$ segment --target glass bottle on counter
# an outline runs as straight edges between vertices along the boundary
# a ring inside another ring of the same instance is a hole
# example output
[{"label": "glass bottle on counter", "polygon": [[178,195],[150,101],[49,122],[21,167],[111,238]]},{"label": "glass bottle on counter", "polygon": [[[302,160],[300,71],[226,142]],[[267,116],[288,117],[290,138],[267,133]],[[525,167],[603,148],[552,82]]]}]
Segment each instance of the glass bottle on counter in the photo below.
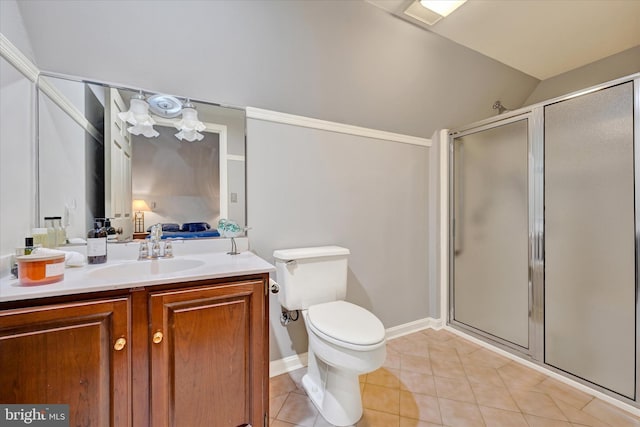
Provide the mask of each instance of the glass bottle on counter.
[{"label": "glass bottle on counter", "polygon": [[50,248],[54,248],[58,246],[57,238],[57,234],[54,223],[54,217],[44,217],[44,224],[47,231],[47,245],[44,247]]},{"label": "glass bottle on counter", "polygon": [[96,264],[105,263],[107,260],[107,233],[105,228],[100,226],[98,220],[94,224],[94,228],[90,230],[87,235],[87,259],[89,264]]},{"label": "glass bottle on counter", "polygon": [[117,241],[117,233],[115,229],[111,224],[111,220],[110,218],[106,218],[104,227],[107,233],[107,241],[109,242],[113,242]]},{"label": "glass bottle on counter", "polygon": [[66,236],[66,232],[62,224],[62,218],[59,216],[55,217],[53,217],[54,228],[56,236],[56,246],[60,246],[66,244],[67,242]]}]

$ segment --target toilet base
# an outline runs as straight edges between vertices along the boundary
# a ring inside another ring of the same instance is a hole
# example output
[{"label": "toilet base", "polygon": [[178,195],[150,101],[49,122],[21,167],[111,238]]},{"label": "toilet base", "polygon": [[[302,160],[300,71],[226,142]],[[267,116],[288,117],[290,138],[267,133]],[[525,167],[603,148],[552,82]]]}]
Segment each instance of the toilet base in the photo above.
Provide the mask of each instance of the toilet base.
[{"label": "toilet base", "polygon": [[362,416],[363,411],[359,381],[357,374],[337,370],[329,365],[322,366],[325,371],[324,380],[306,373],[302,379],[302,385],[307,394],[325,420],[336,426],[352,426],[356,424]]}]

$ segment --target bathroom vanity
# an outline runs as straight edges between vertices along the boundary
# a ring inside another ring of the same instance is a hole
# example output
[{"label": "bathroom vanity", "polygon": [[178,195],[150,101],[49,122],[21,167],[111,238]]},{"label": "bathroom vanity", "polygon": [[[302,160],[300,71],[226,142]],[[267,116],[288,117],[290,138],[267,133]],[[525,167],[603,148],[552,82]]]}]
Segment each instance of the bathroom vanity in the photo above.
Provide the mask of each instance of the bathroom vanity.
[{"label": "bathroom vanity", "polygon": [[268,402],[268,273],[274,269],[271,265],[249,252],[234,256],[219,252],[183,256],[165,260],[125,261],[65,270],[64,282],[36,287],[20,287],[16,281],[3,280],[0,289],[0,403],[65,404],[70,405],[70,425],[97,426],[238,426],[243,425],[266,426]]}]

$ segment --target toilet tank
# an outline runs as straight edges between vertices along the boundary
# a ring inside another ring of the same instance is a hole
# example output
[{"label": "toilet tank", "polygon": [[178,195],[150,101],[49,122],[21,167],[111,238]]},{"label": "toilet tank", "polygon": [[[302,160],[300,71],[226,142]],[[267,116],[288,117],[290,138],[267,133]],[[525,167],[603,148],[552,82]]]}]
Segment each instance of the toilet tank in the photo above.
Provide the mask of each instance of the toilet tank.
[{"label": "toilet tank", "polygon": [[347,279],[347,271],[349,250],[338,246],[326,246],[322,247],[315,247],[277,250],[273,253],[276,266],[276,281],[280,284],[279,300],[280,304],[289,311],[306,309],[312,305],[344,299],[346,295]]}]

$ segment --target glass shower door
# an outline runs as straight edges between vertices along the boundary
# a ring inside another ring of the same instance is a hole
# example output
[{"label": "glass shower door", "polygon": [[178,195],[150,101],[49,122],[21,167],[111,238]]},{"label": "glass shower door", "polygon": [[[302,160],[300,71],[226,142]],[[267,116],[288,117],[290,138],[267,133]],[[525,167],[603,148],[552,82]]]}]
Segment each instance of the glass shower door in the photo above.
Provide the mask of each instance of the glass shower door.
[{"label": "glass shower door", "polygon": [[491,127],[466,132],[454,137],[452,144],[453,155],[452,194],[451,206],[453,215],[451,243],[452,251],[450,320],[454,324],[492,338],[523,351],[529,348],[529,305],[530,301],[529,270],[529,188],[528,171],[529,147],[528,117],[503,121]]},{"label": "glass shower door", "polygon": [[630,398],[635,398],[636,298],[636,278],[634,178],[633,82],[623,84],[546,106],[545,114],[545,363]]}]

